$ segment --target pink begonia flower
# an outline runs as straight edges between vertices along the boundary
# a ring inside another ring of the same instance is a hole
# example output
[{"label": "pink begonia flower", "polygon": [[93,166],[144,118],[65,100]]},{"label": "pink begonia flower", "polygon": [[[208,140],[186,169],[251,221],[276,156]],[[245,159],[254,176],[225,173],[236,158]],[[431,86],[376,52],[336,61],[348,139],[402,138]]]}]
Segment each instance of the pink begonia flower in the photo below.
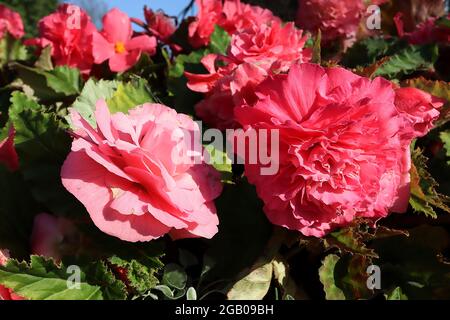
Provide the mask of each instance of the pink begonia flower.
[{"label": "pink begonia flower", "polygon": [[[24,298],[15,294],[12,290],[1,285],[0,286],[0,300],[24,300]],[[0,266],[5,266],[9,258],[10,258],[9,251],[4,249],[0,249]]]},{"label": "pink begonia flower", "polygon": [[150,9],[145,6],[144,9],[144,15],[147,25],[148,29],[161,41],[168,44],[170,38],[176,30],[176,26],[173,18],[169,17],[162,11],[154,11]]},{"label": "pink begonia flower", "polygon": [[129,242],[149,241],[168,234],[174,239],[194,237],[212,238],[217,232],[218,218],[213,200],[221,194],[220,174],[213,168],[204,162],[193,162],[190,156],[202,149],[201,142],[187,139],[187,132],[193,137],[200,134],[199,127],[191,118],[165,106],[157,104],[144,104],[129,111],[129,115],[117,113],[111,115],[105,102],[101,99],[97,104],[95,114],[97,129],[92,128],[75,110],[71,114],[73,124],[78,128],[72,149],[62,168],[62,181],[67,190],[83,203],[96,226],[105,233]]},{"label": "pink begonia flower", "polygon": [[40,38],[26,40],[24,44],[37,46],[41,50],[48,46],[51,46],[51,55],[55,64],[59,66],[64,65],[78,68],[85,76],[90,73],[94,61],[92,53],[92,36],[96,29],[90,18],[83,9],[77,6],[69,4],[61,4],[56,12],[49,15],[41,19],[39,23],[39,28]]},{"label": "pink begonia flower", "polygon": [[[203,58],[202,63],[210,74],[198,74],[184,73],[188,79],[188,87],[193,91],[205,93],[207,97],[196,106],[196,114],[209,125],[222,130],[228,128],[240,127],[234,120],[233,110],[235,105],[241,105],[245,100],[248,104],[255,98],[254,91],[255,86],[262,82],[270,73],[287,71],[291,65],[310,61],[312,53],[310,49],[303,48],[308,38],[303,35],[302,30],[296,29],[293,23],[288,23],[283,26],[278,21],[274,21],[270,24],[253,25],[249,28],[233,35],[227,56],[208,55]],[[215,66],[222,61],[220,67]]]},{"label": "pink begonia flower", "polygon": [[12,125],[9,130],[8,137],[1,141],[0,142],[0,164],[6,165],[11,171],[16,171],[19,167],[19,163],[18,156],[15,149],[14,144],[15,130]]},{"label": "pink begonia flower", "polygon": [[271,23],[272,21],[281,22],[281,20],[273,14],[270,10],[259,7],[241,3],[241,0],[225,0],[223,4],[221,0],[195,0],[198,10],[197,17],[189,25],[189,43],[195,48],[206,46],[210,43],[210,38],[214,31],[216,24],[230,34],[241,31],[254,25],[259,25]]},{"label": "pink begonia flower", "polygon": [[239,0],[225,0],[223,4],[223,14],[217,24],[230,34],[250,28],[254,25],[259,25],[268,24],[274,21],[279,23],[282,21],[273,14],[270,10],[256,6],[243,3]]},{"label": "pink begonia flower", "polygon": [[56,217],[46,213],[42,213],[35,216],[31,238],[31,249],[33,254],[43,256],[48,258],[52,258],[56,261],[60,261],[62,257],[63,247],[66,243],[70,242],[72,238],[76,238],[78,233],[75,227],[71,221],[60,217]]},{"label": "pink begonia flower", "polygon": [[5,32],[7,32],[15,38],[17,39],[21,38],[24,34],[24,28],[22,20],[18,13],[8,8],[7,6],[0,4],[0,38],[4,38]]},{"label": "pink begonia flower", "polygon": [[[405,32],[403,20],[402,21],[403,14],[400,12],[395,15],[394,20],[397,30],[399,37],[404,38],[408,41],[409,44],[416,45],[421,45],[431,43],[450,43],[450,28],[445,26],[439,26],[437,17],[431,17],[422,23],[418,25],[416,29],[411,32]],[[450,20],[450,15],[446,17]]]},{"label": "pink begonia flower", "polygon": [[197,48],[209,45],[211,35],[213,34],[215,27],[221,16],[222,12],[222,4],[220,0],[195,0],[198,9],[198,13],[196,19],[189,24],[188,30],[189,42],[192,47]]},{"label": "pink begonia flower", "polygon": [[130,19],[127,15],[118,9],[114,8],[107,13],[103,18],[103,29],[100,33],[96,31],[93,35],[93,53],[95,63],[100,64],[109,59],[109,66],[112,72],[122,72],[127,70],[133,66],[139,59],[142,53],[147,53],[150,55],[155,55],[157,44],[156,38],[144,35],[133,37],[133,32]]},{"label": "pink begonia flower", "polygon": [[302,232],[306,236],[322,237],[335,228],[348,225],[356,218],[368,218],[374,221],[387,216],[389,212],[405,212],[408,206],[411,162],[410,157],[410,146],[412,139],[425,135],[432,127],[432,122],[438,118],[443,101],[415,88],[395,89],[390,82],[382,78],[370,79],[361,77],[340,67],[326,68],[308,63],[293,66],[288,74],[273,75],[255,90],[259,100],[253,105],[245,105],[235,108],[236,119],[245,130],[256,129],[279,130],[280,141],[279,154],[279,172],[273,175],[261,175],[261,165],[246,164],[245,173],[249,181],[256,186],[258,195],[265,203],[264,209],[271,223]]},{"label": "pink begonia flower", "polygon": [[315,33],[320,29],[322,36],[322,40],[324,44],[328,44],[336,40],[342,40],[355,38],[361,19],[365,15],[366,7],[363,0],[298,0],[298,10],[296,24],[303,29]]}]

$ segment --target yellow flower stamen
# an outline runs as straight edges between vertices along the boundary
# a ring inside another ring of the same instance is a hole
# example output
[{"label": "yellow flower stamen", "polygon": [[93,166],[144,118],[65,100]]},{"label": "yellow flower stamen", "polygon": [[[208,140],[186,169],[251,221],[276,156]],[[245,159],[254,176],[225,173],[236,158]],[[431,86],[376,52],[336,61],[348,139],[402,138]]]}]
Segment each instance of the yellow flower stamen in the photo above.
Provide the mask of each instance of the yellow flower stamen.
[{"label": "yellow flower stamen", "polygon": [[115,45],[115,49],[116,53],[121,54],[125,52],[126,51],[125,44],[122,42],[117,42]]}]

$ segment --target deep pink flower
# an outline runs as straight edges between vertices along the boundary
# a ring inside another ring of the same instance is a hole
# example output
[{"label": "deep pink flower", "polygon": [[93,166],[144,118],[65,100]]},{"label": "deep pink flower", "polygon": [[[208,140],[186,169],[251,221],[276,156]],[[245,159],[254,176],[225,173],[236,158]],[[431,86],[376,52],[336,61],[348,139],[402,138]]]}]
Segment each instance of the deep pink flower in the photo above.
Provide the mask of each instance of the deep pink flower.
[{"label": "deep pink flower", "polygon": [[[24,300],[24,298],[15,294],[12,290],[1,285],[0,286],[0,300]],[[5,266],[7,262],[10,257],[9,255],[9,251],[4,249],[0,249],[0,266]]]},{"label": "deep pink flower", "polygon": [[[418,25],[414,31],[410,32],[405,32],[404,28],[404,24],[402,20],[403,13],[399,12],[394,18],[395,23],[399,37],[404,38],[412,45],[419,45],[431,43],[450,43],[450,28],[445,26],[439,26],[437,22],[439,20],[435,17],[431,17],[424,22]],[[450,15],[446,18],[450,20]]]},{"label": "deep pink flower", "polygon": [[22,20],[18,13],[8,8],[7,6],[0,4],[0,38],[4,38],[5,32],[7,32],[15,38],[17,39],[21,38],[24,34],[24,28]]},{"label": "deep pink flower", "polygon": [[56,217],[46,213],[42,213],[35,216],[31,239],[31,249],[33,254],[43,256],[48,258],[52,258],[56,261],[60,261],[62,257],[62,248],[72,237],[76,237],[77,231],[72,222],[64,218]]},{"label": "deep pink flower", "polygon": [[49,15],[40,20],[39,27],[40,37],[26,41],[26,45],[34,45],[41,49],[51,45],[52,50],[51,53],[53,60],[56,65],[66,65],[80,69],[82,73],[86,75],[90,73],[94,61],[92,53],[92,35],[97,29],[85,11],[75,5],[67,4],[61,4],[55,13]]},{"label": "deep pink flower", "polygon": [[129,115],[118,113],[111,115],[105,102],[101,100],[97,104],[95,115],[97,122],[97,129],[92,128],[77,112],[72,111],[72,120],[75,126],[80,128],[76,133],[77,138],[73,141],[72,150],[62,168],[62,181],[67,190],[83,203],[96,226],[105,233],[132,242],[153,240],[168,233],[173,239],[192,237],[212,238],[217,232],[218,219],[213,201],[221,192],[220,174],[204,162],[195,165],[190,156],[201,151],[200,141],[187,139],[185,133],[189,132],[193,138],[199,131],[199,127],[190,117],[180,114],[165,106],[157,104],[145,104],[129,111]]},{"label": "deep pink flower", "polygon": [[270,10],[255,6],[243,3],[239,0],[225,0],[223,4],[223,13],[218,23],[220,27],[227,31],[231,35],[237,31],[241,31],[245,29],[250,28],[254,25],[261,25],[270,23],[274,21],[281,22],[281,20],[273,14]]},{"label": "deep pink flower", "polygon": [[208,45],[210,41],[210,38],[214,31],[215,27],[219,20],[221,16],[222,12],[222,4],[220,0],[195,0],[196,4],[198,8],[198,13],[196,19],[189,24],[188,32],[189,42],[193,48],[197,48]]},{"label": "deep pink flower", "polygon": [[254,90],[255,86],[262,82],[270,73],[287,71],[291,65],[309,61],[311,57],[311,50],[303,48],[308,37],[302,35],[302,30],[297,30],[292,23],[288,23],[283,26],[277,20],[269,24],[253,25],[249,28],[234,34],[226,57],[221,57],[214,55],[208,55],[201,61],[210,74],[197,74],[185,73],[188,80],[188,87],[193,91],[205,93],[207,97],[196,106],[196,114],[209,125],[220,129],[233,128],[240,126],[234,121],[234,105],[240,105],[244,102],[250,103],[255,99]]},{"label": "deep pink flower", "polygon": [[303,29],[315,33],[320,29],[322,35],[322,39],[325,44],[329,43],[334,40],[342,39],[342,40],[355,38],[361,19],[364,16],[366,7],[363,0],[299,0],[299,4],[296,24]]},{"label": "deep pink flower", "polygon": [[11,126],[9,130],[9,133],[7,138],[6,138],[2,141],[0,141],[0,164],[4,164],[5,165],[12,171],[16,171],[19,167],[19,163],[18,156],[15,149],[14,145],[15,129]]},{"label": "deep pink flower", "polygon": [[100,33],[96,31],[93,35],[93,53],[95,63],[100,64],[109,59],[109,66],[112,72],[122,72],[127,70],[133,66],[139,59],[142,53],[147,53],[151,55],[155,54],[157,43],[156,38],[144,35],[133,37],[133,32],[130,19],[127,15],[118,9],[114,8],[107,13],[103,18],[103,29]]},{"label": "deep pink flower", "polygon": [[265,204],[264,209],[269,219],[275,224],[299,231],[308,236],[320,237],[337,227],[347,225],[356,218],[362,217],[376,220],[387,216],[389,212],[403,212],[407,209],[409,197],[410,146],[412,139],[425,135],[432,128],[432,123],[439,115],[438,109],[443,105],[441,100],[414,88],[395,89],[390,82],[382,78],[371,80],[356,75],[342,68],[325,68],[312,64],[294,65],[288,74],[273,75],[255,90],[259,99],[253,106],[245,105],[235,108],[236,119],[246,130],[255,129],[279,130],[280,140],[279,172],[274,175],[261,175],[261,165],[246,164],[245,173],[251,183],[256,185],[258,194]]},{"label": "deep pink flower", "polygon": [[167,43],[176,30],[174,19],[168,16],[162,11],[154,11],[146,7],[144,9],[144,14],[147,25],[149,29],[157,38],[163,42]]},{"label": "deep pink flower", "polygon": [[296,28],[293,23],[287,23],[284,25],[280,22],[273,21],[269,24],[255,24],[248,28],[237,33],[232,36],[228,57],[236,64],[243,63],[250,63],[257,64],[267,70],[278,71],[287,71],[292,64],[299,62],[306,62],[310,60],[311,56],[311,50],[307,49],[305,51],[304,46],[308,37],[303,35],[303,31]]},{"label": "deep pink flower", "polygon": [[214,31],[215,25],[218,25],[230,34],[241,31],[256,25],[268,24],[274,21],[281,23],[281,20],[273,14],[270,10],[259,7],[241,3],[241,0],[225,0],[222,4],[222,0],[196,0],[196,4],[198,8],[198,14],[194,21],[189,24],[189,38],[190,44],[195,48],[209,45],[210,38]]}]

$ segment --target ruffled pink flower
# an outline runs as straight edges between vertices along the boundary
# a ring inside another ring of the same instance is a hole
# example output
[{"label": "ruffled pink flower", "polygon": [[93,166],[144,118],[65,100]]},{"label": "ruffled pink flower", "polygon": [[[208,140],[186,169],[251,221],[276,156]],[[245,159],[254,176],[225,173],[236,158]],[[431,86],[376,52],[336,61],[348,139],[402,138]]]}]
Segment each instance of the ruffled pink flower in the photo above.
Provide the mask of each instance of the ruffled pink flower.
[{"label": "ruffled pink flower", "polygon": [[371,80],[356,75],[342,68],[325,68],[312,64],[300,64],[292,67],[289,74],[274,75],[258,87],[256,91],[259,100],[252,106],[244,105],[235,109],[236,118],[245,130],[256,129],[279,130],[280,141],[279,156],[279,172],[274,175],[261,175],[261,165],[246,164],[245,173],[251,183],[255,185],[259,196],[265,203],[264,210],[272,223],[301,232],[305,235],[320,237],[337,227],[349,225],[354,219],[362,217],[376,220],[387,216],[389,212],[405,212],[408,205],[411,161],[410,156],[410,146],[412,139],[425,135],[432,128],[432,123],[439,115],[438,109],[443,105],[441,100],[417,89],[409,88],[395,89],[390,82],[382,78]]},{"label": "ruffled pink flower", "polygon": [[0,141],[0,164],[4,164],[5,165],[12,171],[16,171],[19,167],[19,163],[18,156],[15,149],[14,145],[15,129],[11,126],[9,130],[9,133],[7,138],[6,138],[2,141]]},{"label": "ruffled pink flower", "polygon": [[15,38],[17,39],[21,38],[24,34],[24,28],[22,20],[18,13],[10,9],[4,5],[0,4],[0,38],[4,38],[5,32],[7,32]]},{"label": "ruffled pink flower", "polygon": [[173,18],[167,16],[164,12],[160,11],[154,11],[146,7],[144,9],[144,14],[147,25],[149,29],[157,38],[163,42],[167,43],[176,30],[176,26]]},{"label": "ruffled pink flower", "polygon": [[305,51],[304,46],[308,37],[303,35],[303,31],[295,28],[294,23],[288,23],[284,25],[280,22],[273,21],[271,24],[256,24],[232,36],[228,57],[236,64],[243,63],[250,63],[257,64],[267,70],[280,71],[287,71],[292,64],[299,62],[308,62],[311,58],[311,50],[307,49]]},{"label": "ruffled pink flower", "polygon": [[[290,22],[283,26],[274,20],[271,24],[255,25],[232,36],[230,47],[226,57],[219,57],[215,55],[209,55],[203,58],[202,63],[210,74],[197,74],[185,73],[188,80],[188,87],[193,91],[205,93],[207,97],[196,106],[196,114],[209,125],[221,129],[240,127],[234,120],[234,106],[252,102],[255,98],[254,91],[255,87],[264,80],[270,73],[287,71],[291,65],[309,61],[311,57],[311,50],[304,48],[307,37]],[[218,68],[219,62],[222,62]]]},{"label": "ruffled pink flower", "polygon": [[231,35],[237,31],[241,31],[245,29],[250,28],[254,25],[261,25],[270,23],[274,21],[277,22],[281,22],[281,20],[273,14],[270,10],[255,6],[243,3],[239,0],[225,0],[223,4],[223,13],[220,20],[218,22],[219,26],[221,27]]},{"label": "ruffled pink flower", "polygon": [[196,0],[196,4],[198,8],[198,14],[194,21],[189,24],[189,43],[195,48],[209,45],[210,38],[214,31],[216,25],[218,25],[230,34],[241,31],[256,25],[268,24],[274,21],[281,23],[281,20],[273,14],[270,10],[259,7],[241,3],[241,0],[225,0],[222,4],[222,0]]},{"label": "ruffled pink flower", "polygon": [[[0,286],[0,300],[24,300],[24,298],[15,294],[12,290],[1,285]],[[0,266],[5,266],[9,258],[10,258],[9,251],[4,249],[0,249]]]},{"label": "ruffled pink flower", "polygon": [[118,9],[114,8],[107,13],[103,18],[103,29],[100,33],[96,31],[93,35],[93,53],[95,63],[100,64],[109,59],[109,66],[112,72],[122,72],[127,70],[133,66],[139,59],[142,53],[147,53],[150,55],[154,55],[156,51],[157,42],[155,37],[144,35],[133,37],[133,32],[130,19],[127,15]]},{"label": "ruffled pink flower", "polygon": [[51,53],[53,60],[56,65],[66,65],[80,69],[83,74],[88,75],[90,72],[94,61],[92,53],[92,36],[96,29],[90,18],[85,11],[75,5],[67,4],[61,4],[55,13],[49,15],[40,20],[39,27],[40,37],[28,40],[24,44],[37,46],[40,50],[51,45]]},{"label": "ruffled pink flower", "polygon": [[322,36],[322,41],[326,44],[338,39],[342,40],[355,38],[360,22],[365,13],[366,7],[363,0],[299,0],[299,4],[296,23],[302,29],[315,33],[320,29]]},{"label": "ruffled pink flower", "polygon": [[210,41],[210,38],[214,31],[215,27],[221,16],[222,12],[222,4],[220,0],[195,0],[198,9],[198,13],[196,19],[189,24],[188,32],[189,42],[193,48],[197,48],[208,45]]},{"label": "ruffled pink flower", "polygon": [[[438,25],[436,17],[432,17],[428,19],[424,22],[418,25],[414,31],[410,32],[405,32],[404,28],[404,24],[402,18],[403,14],[399,11],[394,18],[395,23],[399,37],[404,38],[412,45],[421,45],[431,43],[450,43],[450,28],[448,27]],[[450,15],[446,18],[450,20]]]},{"label": "ruffled pink flower", "polygon": [[48,258],[52,258],[56,261],[60,261],[62,257],[63,247],[67,242],[71,241],[71,238],[76,238],[78,232],[72,222],[64,218],[56,217],[46,213],[41,213],[35,217],[31,238],[31,249],[33,254],[43,256]]},{"label": "ruffled pink flower", "polygon": [[213,201],[221,192],[220,174],[209,165],[192,161],[192,156],[202,150],[200,141],[187,139],[186,132],[192,137],[200,134],[198,125],[188,116],[176,113],[173,109],[157,104],[145,104],[129,111],[129,115],[118,113],[111,115],[105,102],[101,100],[97,104],[95,114],[97,122],[97,129],[92,128],[77,112],[72,111],[71,117],[74,125],[79,128],[72,146],[72,150],[62,168],[62,181],[67,190],[83,203],[96,226],[105,233],[132,242],[153,240],[167,234],[175,239],[193,237],[212,238],[217,232],[218,219]]}]

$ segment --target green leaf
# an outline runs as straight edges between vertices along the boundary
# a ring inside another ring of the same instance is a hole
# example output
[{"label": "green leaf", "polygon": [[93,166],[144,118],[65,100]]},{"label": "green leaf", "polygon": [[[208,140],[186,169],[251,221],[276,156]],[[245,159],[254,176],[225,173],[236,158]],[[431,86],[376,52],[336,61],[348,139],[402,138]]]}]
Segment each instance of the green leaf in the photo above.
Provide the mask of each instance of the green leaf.
[{"label": "green leaf", "polygon": [[203,97],[203,95],[199,93],[191,91],[187,86],[187,79],[184,75],[185,71],[198,74],[207,73],[207,71],[201,63],[201,59],[206,55],[210,53],[209,49],[202,49],[200,50],[191,52],[189,55],[179,55],[174,59],[173,63],[169,65],[168,71],[167,82],[168,93],[169,95],[167,104],[169,105],[179,112],[191,115],[194,115],[194,107]]},{"label": "green leaf", "polygon": [[48,86],[53,89],[56,93],[60,93],[66,96],[76,95],[80,93],[80,71],[75,68],[71,68],[67,66],[57,66],[56,68],[46,73],[46,78]]},{"label": "green leaf", "polygon": [[0,284],[12,289],[17,294],[29,300],[103,300],[103,296],[101,287],[97,285],[92,285],[87,282],[85,274],[81,274],[79,288],[70,288],[67,281],[71,274],[66,272],[67,269],[63,266],[58,267],[52,262],[37,256],[31,256],[31,264],[20,263],[12,259],[8,260],[7,266],[0,267]]},{"label": "green leaf", "polygon": [[343,65],[350,68],[363,67],[373,64],[378,60],[386,56],[394,54],[399,50],[403,48],[405,45],[394,38],[392,39],[387,39],[375,37],[369,37],[355,43],[344,55],[342,61]]},{"label": "green leaf", "polygon": [[449,159],[447,160],[447,164],[450,165],[450,131],[445,131],[447,132],[442,132],[440,133],[440,137],[443,143],[444,143],[444,147],[446,151],[446,155]]},{"label": "green leaf", "polygon": [[34,201],[23,178],[19,172],[11,172],[5,167],[0,165],[0,244],[0,248],[8,248],[13,256],[24,258],[28,255],[30,238],[32,230],[34,215],[38,213],[38,207]]},{"label": "green leaf", "polygon": [[411,169],[411,191],[410,204],[416,212],[422,213],[431,218],[438,218],[434,208],[440,208],[440,209],[450,213],[450,209],[446,204],[450,199],[448,197],[437,192],[438,184],[427,170],[427,166],[426,164],[428,159],[423,155],[421,149],[415,149],[412,153],[413,165]]},{"label": "green leaf", "polygon": [[95,109],[96,104],[98,100],[102,99],[106,100],[112,98],[119,84],[117,81],[112,81],[102,80],[96,81],[92,79],[89,79],[84,86],[79,97],[78,97],[71,107],[78,111],[83,118],[94,127],[96,127],[96,123],[94,115]]},{"label": "green leaf", "polygon": [[370,257],[364,256],[357,254],[344,254],[335,265],[334,275],[336,284],[343,292],[347,300],[368,299],[373,296],[373,291],[367,287],[367,282],[369,275],[366,271],[369,266],[372,265],[372,261]]},{"label": "green leaf", "polygon": [[408,300],[408,298],[402,291],[400,287],[397,287],[390,292],[386,294],[385,295],[386,300]]},{"label": "green leaf", "polygon": [[273,276],[273,266],[271,261],[262,265],[258,264],[250,270],[250,272],[244,276],[238,281],[232,285],[231,289],[227,292],[227,298],[230,300],[262,300],[267,294],[270,288],[271,281]]},{"label": "green leaf", "polygon": [[336,286],[334,273],[335,267],[337,263],[340,259],[337,255],[332,254],[325,257],[319,270],[319,274],[320,280],[324,288],[327,300],[345,300],[345,296],[342,290]]},{"label": "green leaf", "polygon": [[227,32],[223,29],[217,25],[215,25],[215,28],[210,41],[209,48],[211,52],[221,54],[225,54],[230,43],[231,39]]},{"label": "green leaf", "polygon": [[81,79],[79,70],[75,68],[71,68],[67,66],[59,66],[52,70],[45,71],[41,69],[29,67],[21,64],[16,63],[11,66],[17,70],[19,77],[25,85],[29,86],[33,91],[35,96],[42,102],[52,102],[61,101],[79,94],[80,84]]},{"label": "green leaf", "polygon": [[365,256],[377,257],[377,254],[371,249],[366,247],[364,240],[364,231],[359,229],[359,227],[356,223],[356,225],[349,227],[341,229],[330,234],[325,238],[325,242],[328,247],[334,247],[339,249],[345,253],[358,253]]},{"label": "green leaf", "polygon": [[220,172],[222,176],[222,182],[227,183],[232,183],[233,176],[232,167],[232,160],[228,157],[227,153],[215,148],[213,144],[205,146],[205,150],[208,151],[209,159],[208,163],[213,166],[216,170]]},{"label": "green leaf", "polygon": [[54,67],[52,62],[51,53],[52,47],[49,45],[43,49],[38,59],[35,64],[35,67],[47,71],[52,70]]},{"label": "green leaf", "polygon": [[81,205],[62,185],[60,177],[60,171],[62,164],[70,150],[71,140],[66,131],[68,127],[55,113],[34,101],[21,92],[13,92],[11,100],[12,104],[9,111],[10,120],[16,129],[15,146],[19,156],[22,173],[32,193],[36,200],[46,205],[46,207],[58,214],[70,214],[74,215],[80,212],[85,212]]},{"label": "green leaf", "polygon": [[402,235],[374,240],[371,246],[379,254],[380,258],[376,263],[380,268],[382,272],[381,278],[382,284],[382,288],[393,288],[400,287],[403,294],[412,300],[419,299],[450,299],[450,264],[444,260],[443,254],[448,250],[450,243],[450,237],[448,231],[443,227],[423,225],[409,230],[409,236]]},{"label": "green leaf", "polygon": [[380,66],[374,74],[376,76],[383,76],[392,79],[397,78],[403,75],[407,75],[419,70],[425,70],[432,69],[435,62],[436,62],[438,55],[438,45],[428,45],[426,46],[410,46],[400,51],[392,56],[384,63]]},{"label": "green leaf", "polygon": [[127,289],[124,283],[116,278],[112,272],[108,268],[104,261],[99,261],[97,262],[93,262],[83,266],[83,270],[86,274],[86,281],[91,284],[100,286],[102,291],[103,298],[106,300],[125,300],[127,297]]},{"label": "green leaf", "polygon": [[[216,201],[216,205],[220,223],[220,231],[212,240],[208,241],[209,247],[206,253],[204,261],[205,265],[204,269],[209,270],[202,275],[205,280],[230,278],[234,278],[244,269],[254,265],[258,258],[262,255],[271,236],[273,231],[273,227],[267,219],[263,211],[263,205],[261,201],[257,196],[255,188],[243,180],[236,185],[226,184],[221,195]],[[239,259],[235,259],[237,251],[239,254]]]},{"label": "green leaf", "polygon": [[155,275],[158,270],[157,268],[152,268],[134,259],[128,260],[123,259],[117,256],[110,257],[108,261],[114,265],[118,266],[127,270],[127,278],[131,287],[139,293],[142,294],[154,288],[159,282]]},{"label": "green leaf", "polygon": [[125,83],[119,83],[116,91],[111,98],[107,100],[108,107],[112,113],[121,112],[127,114],[128,110],[140,105],[147,103],[153,103],[154,101],[152,94],[148,87],[147,81],[139,78],[138,80]]},{"label": "green leaf", "polygon": [[23,61],[28,59],[28,53],[26,47],[22,43],[21,39],[16,39],[9,34],[7,32],[0,40],[0,66],[1,66],[12,61]]},{"label": "green leaf", "polygon": [[321,64],[321,41],[322,37],[321,30],[319,29],[315,39],[314,42],[312,50],[313,50],[312,59],[311,63]]},{"label": "green leaf", "polygon": [[185,271],[179,265],[175,264],[169,264],[165,266],[164,273],[162,281],[162,283],[176,289],[182,290],[185,288],[187,280],[187,275]]},{"label": "green leaf", "polygon": [[197,293],[195,289],[196,288],[190,287],[189,287],[186,293],[186,299],[189,301],[193,301],[197,300]]}]

